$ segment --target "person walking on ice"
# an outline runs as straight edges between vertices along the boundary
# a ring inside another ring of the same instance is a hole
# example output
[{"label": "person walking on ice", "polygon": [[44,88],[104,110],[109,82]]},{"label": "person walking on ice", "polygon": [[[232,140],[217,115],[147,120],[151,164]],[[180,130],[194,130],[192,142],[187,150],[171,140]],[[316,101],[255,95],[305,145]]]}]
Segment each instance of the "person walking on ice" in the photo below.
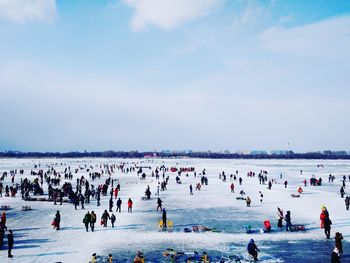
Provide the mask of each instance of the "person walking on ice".
[{"label": "person walking on ice", "polygon": [[96,214],[95,214],[93,210],[90,215],[91,216],[90,227],[92,232],[94,232],[94,228],[97,218]]},{"label": "person walking on ice", "polygon": [[250,256],[251,255],[253,257],[254,261],[258,261],[258,252],[260,252],[260,251],[256,245],[253,239],[251,239],[247,246],[247,250]]},{"label": "person walking on ice", "polygon": [[277,210],[278,208],[278,218],[279,216],[278,223],[278,227],[281,228],[283,227],[283,218],[284,220],[283,210],[281,210],[278,206]]},{"label": "person walking on ice", "polygon": [[329,239],[330,239],[330,233],[332,222],[329,217],[326,217],[324,220],[324,231],[326,235],[326,238]]},{"label": "person walking on ice", "polygon": [[8,256],[9,258],[13,258],[12,251],[14,243],[13,233],[11,229],[10,229],[7,237],[8,241]]},{"label": "person walking on ice", "polygon": [[156,211],[158,211],[160,209],[161,212],[162,210],[162,201],[159,197],[157,200],[157,207]]},{"label": "person walking on ice", "polygon": [[112,196],[109,200],[109,212],[112,212],[113,210],[112,211],[113,207],[113,201]]},{"label": "person walking on ice", "polygon": [[345,202],[346,210],[349,210],[350,202],[350,196],[348,196],[345,198]]},{"label": "person walking on ice", "polygon": [[91,222],[91,213],[90,215],[89,210],[85,215],[83,219],[83,222],[85,225],[86,232],[88,232],[89,225]]},{"label": "person walking on ice", "polygon": [[118,212],[121,213],[121,209],[122,201],[119,197],[117,201],[117,207],[116,212],[120,211]]},{"label": "person walking on ice", "polygon": [[103,225],[103,227],[107,227],[107,224],[109,218],[110,220],[110,216],[108,212],[106,211],[108,210],[104,210],[104,212],[101,217],[101,225]]},{"label": "person walking on ice", "polygon": [[114,228],[114,224],[116,220],[116,216],[112,213],[110,218],[112,226],[112,228]]},{"label": "person walking on ice", "polygon": [[166,228],[167,226],[167,216],[165,208],[163,208],[162,213],[163,228]]},{"label": "person walking on ice", "polygon": [[54,228],[56,228],[56,230],[60,230],[60,223],[61,217],[59,211],[57,211],[54,219],[53,224]]},{"label": "person walking on ice", "polygon": [[128,204],[128,213],[132,213],[132,210],[133,202],[129,197]]}]

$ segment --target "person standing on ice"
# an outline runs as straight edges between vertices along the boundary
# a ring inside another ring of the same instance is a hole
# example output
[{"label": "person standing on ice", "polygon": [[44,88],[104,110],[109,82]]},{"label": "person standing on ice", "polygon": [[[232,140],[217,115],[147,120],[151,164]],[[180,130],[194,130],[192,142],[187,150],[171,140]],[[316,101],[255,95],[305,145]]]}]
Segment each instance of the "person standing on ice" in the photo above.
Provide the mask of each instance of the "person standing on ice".
[{"label": "person standing on ice", "polygon": [[230,188],[231,186],[231,193],[234,193],[234,184],[232,182]]},{"label": "person standing on ice", "polygon": [[55,222],[54,228],[56,228],[56,230],[60,230],[60,223],[61,217],[59,211],[57,211],[54,219],[54,224]]},{"label": "person standing on ice", "polygon": [[278,206],[278,218],[279,216],[278,223],[278,227],[281,228],[283,227],[283,218],[284,218],[283,214],[283,210],[281,210]]},{"label": "person standing on ice", "polygon": [[84,205],[85,199],[84,195],[80,194],[80,195],[81,209],[85,209]]},{"label": "person standing on ice", "polygon": [[290,211],[287,211],[285,218],[286,224],[286,231],[292,231],[291,226],[292,226],[291,219]]},{"label": "person standing on ice", "polygon": [[239,185],[242,185],[242,181],[243,181],[241,177],[239,177]]},{"label": "person standing on ice", "polygon": [[98,206],[100,206],[100,201],[101,191],[100,187],[98,187],[96,195],[97,205]]},{"label": "person standing on ice", "polygon": [[112,213],[110,218],[112,226],[112,228],[114,228],[114,224],[116,220],[116,219],[115,215]]},{"label": "person standing on ice", "polygon": [[117,207],[116,212],[120,211],[118,212],[121,213],[121,209],[122,201],[119,197],[117,201]]},{"label": "person standing on ice", "polygon": [[108,210],[105,210],[101,217],[101,222],[102,220],[101,224],[103,221],[103,227],[107,227],[108,219],[110,219],[110,216],[108,212],[106,211]]},{"label": "person standing on ice", "polygon": [[345,202],[346,210],[349,210],[350,202],[350,196],[348,196],[345,198]]},{"label": "person standing on ice", "polygon": [[189,187],[190,191],[190,195],[193,195],[193,188],[191,183]]},{"label": "person standing on ice", "polygon": [[159,208],[162,212],[162,201],[159,197],[157,200],[157,207],[156,211],[158,211]]},{"label": "person standing on ice", "polygon": [[341,196],[341,198],[344,198],[345,191],[343,185],[340,190]]},{"label": "person standing on ice", "polygon": [[162,211],[162,215],[163,227],[166,228],[167,226],[167,216],[165,208],[164,207]]},{"label": "person standing on ice", "polygon": [[328,217],[329,217],[328,211],[327,210],[325,206],[322,206],[321,215],[320,213],[321,228],[324,228],[324,220]]},{"label": "person standing on ice", "polygon": [[10,229],[7,237],[8,241],[8,256],[9,258],[13,258],[12,251],[14,243],[13,233],[11,229]]},{"label": "person standing on ice", "polygon": [[94,212],[93,210],[90,215],[91,215],[90,227],[92,232],[94,232],[94,227],[97,220],[97,217],[95,213]]},{"label": "person standing on ice", "polygon": [[254,259],[254,261],[258,261],[258,252],[260,252],[260,251],[256,245],[253,239],[251,239],[247,246],[247,250],[250,256],[251,255]]},{"label": "person standing on ice", "polygon": [[79,206],[79,198],[77,194],[74,194],[74,199],[73,197],[74,202],[75,210],[77,210],[77,206]]},{"label": "person standing on ice", "polygon": [[88,232],[88,228],[90,223],[91,223],[91,213],[90,215],[89,210],[85,215],[83,219],[83,223],[85,224],[86,232]]},{"label": "person standing on ice", "polygon": [[332,222],[329,217],[326,217],[324,220],[324,231],[326,235],[327,239],[330,239],[330,233]]},{"label": "person standing on ice", "polygon": [[288,182],[289,181],[285,181],[284,184],[285,188],[287,188]]},{"label": "person standing on ice", "polygon": [[250,207],[251,201],[252,200],[248,197],[247,196],[246,201],[247,207]]},{"label": "person standing on ice", "polygon": [[112,196],[109,200],[109,212],[112,212],[113,205],[113,201]]},{"label": "person standing on ice", "polygon": [[272,182],[270,180],[268,184],[268,189],[271,190],[272,186]]},{"label": "person standing on ice", "polygon": [[133,200],[132,202],[131,198],[129,198],[128,203],[128,213],[132,213],[132,212]]},{"label": "person standing on ice", "polygon": [[340,256],[343,254],[343,248],[342,243],[343,237],[341,233],[340,232],[336,232],[335,237],[335,244],[336,248],[338,248]]}]

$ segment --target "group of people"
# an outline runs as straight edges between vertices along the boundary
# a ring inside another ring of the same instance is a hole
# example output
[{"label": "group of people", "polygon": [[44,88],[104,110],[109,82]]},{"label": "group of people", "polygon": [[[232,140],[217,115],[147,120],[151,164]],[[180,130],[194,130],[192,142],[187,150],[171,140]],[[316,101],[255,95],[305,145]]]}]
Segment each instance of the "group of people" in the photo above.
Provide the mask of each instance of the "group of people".
[{"label": "group of people", "polygon": [[[91,172],[94,167],[79,167],[79,170],[75,170],[75,175],[80,170],[84,170],[89,171],[90,180],[102,179],[104,174],[108,176],[103,183],[95,187],[89,182],[88,177],[81,176],[77,178],[77,184],[75,190],[70,182],[66,182],[60,189],[61,181],[61,176],[52,166],[46,173],[42,168],[38,172],[30,171],[39,177],[32,181],[27,179],[21,180],[21,184],[17,187],[22,191],[24,196],[28,196],[30,192],[38,192],[43,191],[43,183],[47,182],[49,198],[54,200],[54,204],[61,204],[66,196],[74,205],[76,210],[80,204],[82,209],[85,209],[85,204],[90,202],[90,198],[97,201],[97,206],[101,205],[100,201],[102,196],[108,196],[108,190],[110,195],[108,206],[101,215],[101,226],[107,227],[110,220],[112,228],[115,226],[116,216],[113,212],[114,202],[116,198],[116,212],[121,212],[122,201],[120,197],[120,184],[114,187],[115,180],[110,177],[118,166],[103,166],[105,172]],[[89,209],[82,219],[86,232],[94,232],[97,219],[97,215],[93,210]],[[324,231],[327,239],[330,239],[332,222],[326,209],[323,205],[320,217],[321,223],[321,227]],[[282,209],[278,208],[278,221],[277,226],[282,229],[284,220],[286,223],[285,227],[286,231],[292,231],[291,212],[287,211],[285,216]],[[158,167],[154,173],[158,181],[157,194],[159,197],[159,187],[164,191],[169,181],[169,176],[165,177],[165,172],[168,168],[160,168],[163,173],[163,177],[164,181],[160,184],[159,180],[160,179]],[[165,229],[168,225],[167,212],[163,206],[163,202],[158,196],[156,211],[161,211],[162,225]],[[336,247],[332,254],[332,258],[336,258],[336,254],[342,256],[342,241],[343,237],[341,233],[337,232],[335,236],[336,242]],[[264,185],[268,181],[268,189],[271,190],[274,180],[269,180],[267,171],[261,171],[258,177],[259,183]],[[259,250],[252,238],[247,247],[248,253],[252,256],[254,260],[257,260]],[[201,174],[200,182],[196,183],[196,190],[200,191],[202,185],[208,185],[208,179],[205,175],[205,168]],[[61,218],[60,211],[57,211],[51,225],[57,230],[60,230]],[[9,246],[9,252],[8,257],[12,256],[11,250],[13,246],[13,239],[12,230],[9,230],[8,238]],[[5,219],[1,218],[0,227],[0,237],[5,235],[3,233],[6,229],[6,216]],[[229,177],[231,181],[238,179],[239,186],[243,184],[243,180],[237,172]],[[312,178],[309,184],[318,186],[322,185],[322,178],[318,179]],[[128,213],[133,213],[133,202],[130,197],[127,202]],[[65,180],[73,180],[73,174],[69,169],[65,171]],[[151,199],[152,193],[148,185],[145,192],[146,199]],[[345,201],[346,209],[349,210],[350,202],[350,196],[346,196]],[[224,182],[226,182],[226,175],[223,171],[218,177]],[[230,189],[231,193],[235,193],[235,184],[230,182]],[[135,171],[135,169],[127,169],[121,166],[123,173]],[[251,200],[249,196],[245,200],[248,208],[251,204]],[[341,193],[343,198],[345,186],[345,181],[344,179]],[[189,186],[190,195],[193,195],[193,188],[191,183]],[[255,177],[255,172],[249,172],[247,177]],[[180,183],[181,170],[179,169],[177,177]],[[283,184],[286,189],[288,186],[288,181],[284,180]],[[260,202],[263,203],[263,195],[260,190]],[[194,172],[196,178],[195,168],[183,171]],[[140,174],[145,174],[141,168],[139,169]],[[4,188],[1,182],[0,189]],[[281,173],[280,179],[283,178]],[[332,175],[332,181],[334,180]]]}]

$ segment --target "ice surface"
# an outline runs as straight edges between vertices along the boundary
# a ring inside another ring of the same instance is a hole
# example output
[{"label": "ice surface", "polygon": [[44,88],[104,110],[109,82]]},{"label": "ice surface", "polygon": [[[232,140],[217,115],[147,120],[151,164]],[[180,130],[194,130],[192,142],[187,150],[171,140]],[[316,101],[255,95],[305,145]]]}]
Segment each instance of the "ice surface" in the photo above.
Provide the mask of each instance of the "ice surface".
[{"label": "ice surface", "polygon": [[[64,168],[70,164],[72,171],[79,166],[92,165],[95,171],[100,171],[99,164],[118,164],[125,162],[128,168],[136,163],[145,166],[151,166],[152,170],[145,169],[147,176],[145,181],[139,180],[136,171],[126,174],[118,170],[111,176],[118,179],[121,186],[120,196],[123,201],[122,213],[115,213],[117,219],[115,229],[109,226],[106,230],[97,224],[95,233],[86,233],[82,221],[87,210],[96,212],[99,219],[104,209],[108,209],[109,196],[101,198],[101,206],[97,208],[95,200],[85,206],[85,210],[75,210],[72,204],[54,205],[49,202],[26,202],[22,200],[19,193],[16,198],[0,197],[0,205],[10,205],[12,209],[7,212],[7,226],[14,230],[15,244],[13,252],[15,259],[7,260],[7,250],[1,250],[0,262],[88,262],[94,252],[105,258],[110,252],[118,262],[130,262],[137,251],[143,249],[147,262],[169,262],[160,253],[170,247],[180,251],[208,251],[214,261],[224,253],[236,254],[246,258],[245,246],[253,237],[261,251],[262,262],[330,262],[330,256],[334,246],[334,232],[342,232],[344,236],[344,248],[345,254],[342,262],[350,262],[348,241],[350,234],[350,211],[346,211],[344,202],[339,193],[342,176],[350,174],[350,162],[338,160],[220,160],[194,159],[68,159],[0,159],[0,176],[4,171],[24,169],[24,176],[16,174],[15,183],[26,177],[32,179],[37,177],[30,175],[30,170],[46,169],[46,165],[55,164],[55,169],[63,174]],[[166,172],[170,177],[168,190],[160,193],[170,220],[174,222],[173,233],[158,232],[158,222],[161,218],[161,212],[155,212],[157,179],[151,177],[151,171],[163,164],[167,167],[196,167],[197,179],[190,172],[187,178],[183,172],[181,178],[182,184],[176,184],[175,179],[176,173]],[[306,224],[307,231],[300,233],[289,233],[277,230],[277,207],[281,207],[284,211],[291,210],[293,224]],[[333,222],[331,240],[325,240],[324,232],[319,227],[320,208],[323,204],[327,207]],[[256,229],[262,228],[264,219],[270,219],[274,232],[246,234],[243,225],[250,224]],[[221,233],[184,233],[182,229],[193,225],[203,225],[220,229]],[[267,170],[268,178],[277,180],[277,184],[273,184],[272,190],[268,190],[266,185],[260,185],[257,176],[260,170]],[[195,184],[200,181],[199,174],[204,168],[210,184],[202,187],[201,191],[195,191]],[[324,180],[321,187],[303,186],[303,179],[309,179],[313,175]],[[57,209],[61,214],[61,231],[54,231],[50,225]],[[245,202],[235,199],[242,188],[252,200],[251,208],[247,208]],[[140,201],[148,184],[151,188],[153,200]],[[238,181],[231,181],[229,176],[237,170],[243,179],[243,185],[239,186]],[[126,212],[128,197],[134,201],[134,212],[130,214]],[[80,170],[71,182],[75,186],[77,175],[89,178],[87,170]],[[304,191],[300,198],[291,198],[291,194],[296,193],[299,186],[303,187]],[[226,182],[219,181],[219,175],[223,170],[227,176]],[[328,183],[328,174],[336,175],[335,183]],[[32,211],[21,211],[22,205],[31,205]],[[100,181],[92,182],[95,186],[104,182],[108,175],[104,175]],[[189,183],[194,186],[194,196],[189,196]],[[247,178],[247,171],[255,171],[255,178]],[[11,179],[8,175],[2,184],[11,185]],[[235,183],[235,194],[230,193],[231,182]],[[259,203],[259,190],[264,194],[263,202]],[[288,180],[288,188],[284,189],[284,180]],[[34,169],[34,163],[42,166]],[[44,182],[44,190],[47,195],[47,187]],[[284,178],[278,179],[282,172]],[[325,167],[316,167],[322,163]]]}]

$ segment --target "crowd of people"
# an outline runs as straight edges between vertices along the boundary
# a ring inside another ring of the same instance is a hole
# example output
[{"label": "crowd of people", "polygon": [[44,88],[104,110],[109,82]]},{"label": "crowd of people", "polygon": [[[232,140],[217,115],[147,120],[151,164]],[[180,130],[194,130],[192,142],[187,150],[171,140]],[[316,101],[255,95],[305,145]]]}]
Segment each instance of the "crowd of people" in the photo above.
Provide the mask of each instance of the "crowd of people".
[{"label": "crowd of people", "polygon": [[[195,181],[195,190],[199,192],[204,187],[209,187],[209,183],[205,168],[200,172],[198,178],[195,167],[180,167],[180,168],[161,166],[154,169],[150,167],[132,166],[122,164],[99,164],[97,171],[94,166],[80,165],[76,170],[67,165],[64,170],[57,168],[64,165],[52,164],[41,168],[39,163],[29,174],[29,178],[23,178],[24,170],[13,170],[3,173],[0,179],[0,198],[5,191],[4,197],[15,197],[18,191],[24,201],[35,201],[37,197],[50,202],[58,207],[66,203],[70,203],[74,206],[74,210],[87,210],[82,220],[86,232],[94,232],[96,224],[99,217],[101,227],[107,228],[109,223],[114,229],[117,219],[117,215],[122,212],[123,201],[120,195],[122,186],[117,180],[114,172],[127,173],[136,173],[140,180],[145,180],[148,176],[156,179],[157,184],[154,196],[158,196],[155,205],[155,212],[161,211],[162,228],[166,230],[168,226],[167,212],[160,197],[160,192],[166,192],[170,179],[169,173],[176,173],[175,179],[178,184],[182,184],[182,176],[188,177],[191,172]],[[247,180],[253,180],[257,174],[257,183],[267,186],[267,191],[271,190],[278,181],[274,178],[269,178],[268,171],[262,170],[258,174],[251,170],[247,174]],[[282,229],[285,221],[285,231],[294,232],[290,210],[285,213],[278,206],[277,211],[278,218],[277,227]],[[327,208],[322,206],[320,215],[321,227],[324,231],[327,239],[331,239],[331,230],[332,222]],[[336,262],[343,254],[342,241],[344,236],[339,232],[335,233],[335,248],[332,252],[332,262]],[[229,176],[229,190],[234,195],[236,186],[243,187],[243,179],[237,170]],[[252,238],[247,247],[247,252],[254,260],[258,260],[259,249]],[[345,196],[346,183],[347,177],[343,176],[340,190],[341,198],[344,198],[346,210],[349,210],[350,202],[350,196]],[[2,244],[7,230],[5,212],[2,212],[0,227],[0,248]],[[51,224],[56,231],[61,230],[61,213],[59,208],[56,213]],[[12,257],[12,250],[14,243],[13,231],[9,229],[7,234],[8,250],[8,257]],[[241,199],[245,200],[247,207],[251,207],[253,201],[251,196],[247,196],[243,188],[239,193]],[[108,204],[102,214],[98,215],[94,212],[93,207],[106,206],[105,202],[101,205],[101,198],[108,200]],[[133,214],[134,201],[130,197],[125,199],[127,206],[127,213]],[[317,178],[313,176],[309,181],[310,186],[322,186],[322,178]],[[149,184],[144,193],[144,200],[151,200],[152,194]],[[219,175],[219,179],[225,184],[228,179],[228,175],[223,170]],[[289,187],[288,181],[282,179],[282,173],[278,178],[285,189]],[[263,191],[258,192],[258,202],[263,203],[264,196]],[[195,195],[191,182],[188,187],[190,196]],[[328,183],[334,183],[335,175],[329,175]],[[2,184],[9,175],[12,179],[7,181],[7,185]],[[305,188],[308,183],[306,179],[301,182]],[[297,193],[302,194],[303,190],[300,186]],[[19,182],[16,180],[17,174],[21,174]],[[79,175],[82,170],[85,175]]]}]

